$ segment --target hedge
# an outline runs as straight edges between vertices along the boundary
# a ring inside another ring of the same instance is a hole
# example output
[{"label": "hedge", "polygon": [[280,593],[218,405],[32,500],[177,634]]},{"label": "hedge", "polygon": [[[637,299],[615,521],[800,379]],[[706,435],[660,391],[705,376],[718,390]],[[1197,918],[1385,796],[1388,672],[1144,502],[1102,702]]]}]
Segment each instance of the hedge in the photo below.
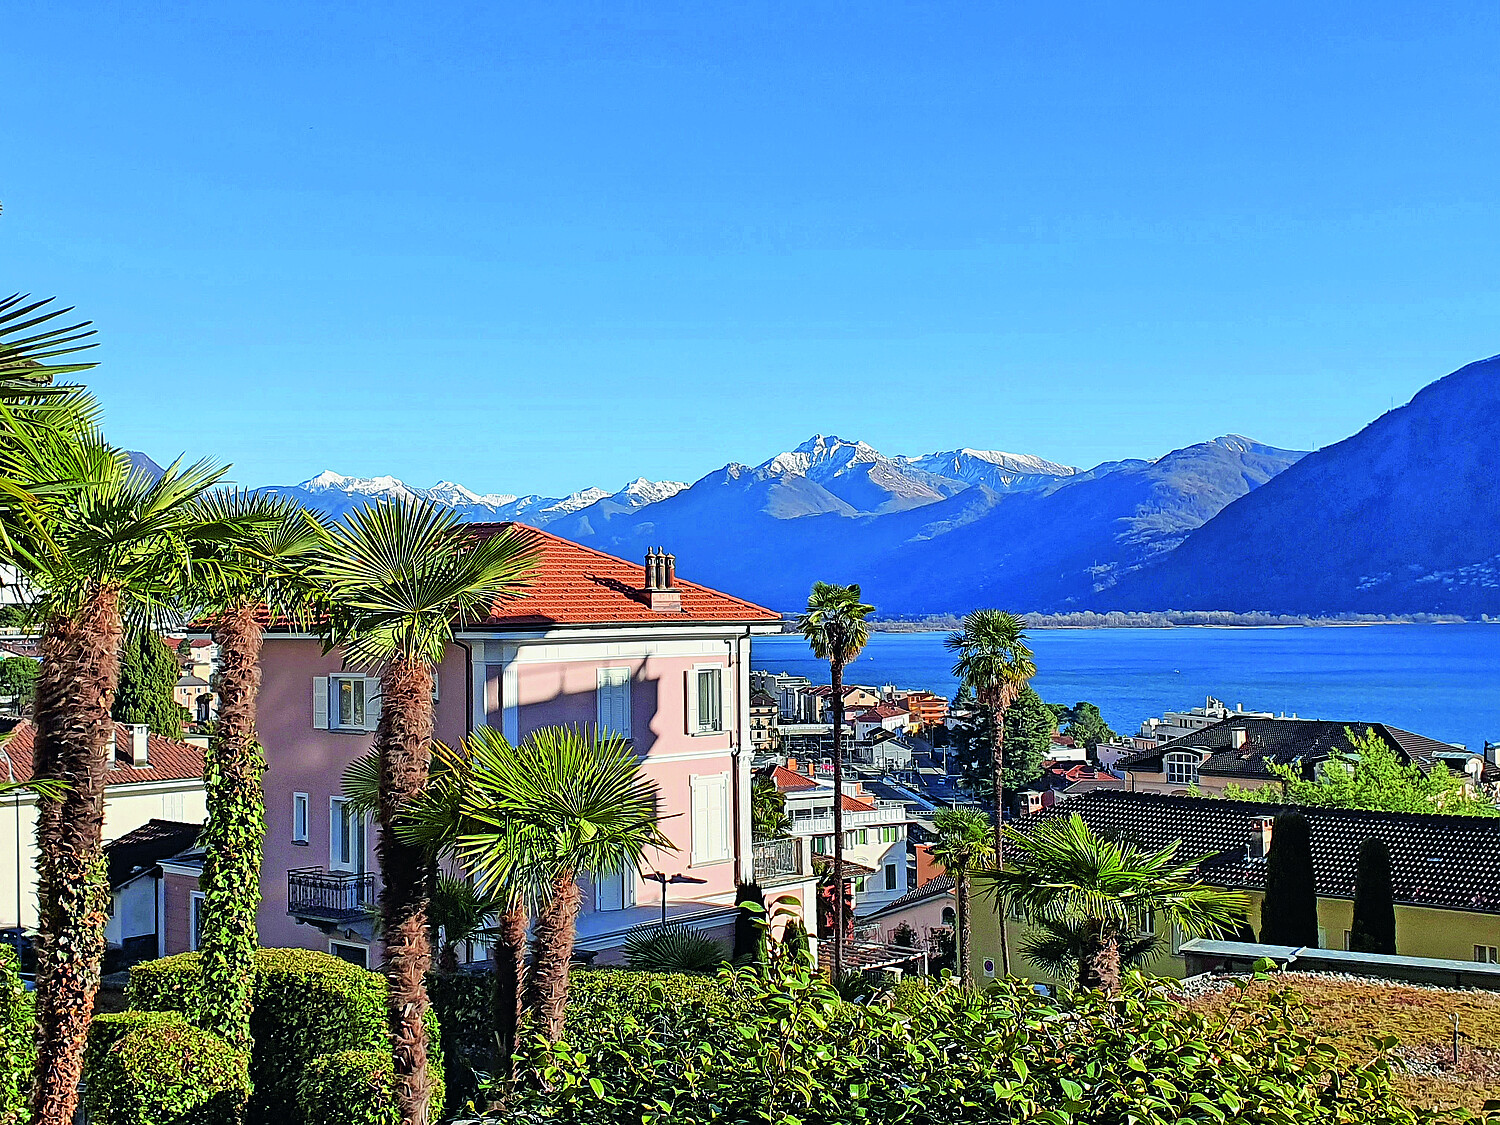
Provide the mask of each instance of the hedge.
[{"label": "hedge", "polygon": [[[298,1098],[302,1121],[307,1125],[401,1125],[394,1101],[392,1057],[385,1051],[345,1051],[322,1056],[314,1061],[298,1082]],[[433,1067],[430,1071],[433,1081],[429,1120],[441,1119],[445,1095],[441,1067]]]},{"label": "hedge", "polygon": [[[389,1054],[389,1041],[386,1026],[386,984],[379,975],[322,952],[296,949],[260,949],[256,955],[256,980],[251,1028],[255,1043],[249,1071],[254,1087],[248,1118],[250,1125],[295,1125],[299,1120],[297,1081],[320,1056],[358,1050]],[[198,953],[185,953],[132,967],[129,994],[132,1008],[189,1012],[195,1010],[200,961]],[[429,1021],[433,1070],[441,1072],[442,1052],[435,1020]]]},{"label": "hedge", "polygon": [[131,1012],[101,1015],[91,1022],[85,1056],[85,1106],[90,1125],[217,1125],[234,1120],[250,1091],[242,1056],[217,1036],[192,1026],[177,1012]]},{"label": "hedge", "polygon": [[33,997],[23,988],[14,949],[4,945],[0,950],[0,1125],[18,1125],[27,1120],[26,1109],[36,1055]]}]

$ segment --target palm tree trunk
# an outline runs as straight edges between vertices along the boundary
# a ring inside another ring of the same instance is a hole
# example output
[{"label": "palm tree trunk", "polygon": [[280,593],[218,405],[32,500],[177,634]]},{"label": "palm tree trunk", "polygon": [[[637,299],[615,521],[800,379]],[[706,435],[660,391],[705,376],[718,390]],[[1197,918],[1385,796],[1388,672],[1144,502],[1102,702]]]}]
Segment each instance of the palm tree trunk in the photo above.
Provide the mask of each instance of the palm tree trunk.
[{"label": "palm tree trunk", "polygon": [[39,798],[37,817],[39,928],[37,940],[36,1014],[38,1051],[31,1105],[35,1125],[68,1125],[75,1111],[86,1035],[99,983],[108,900],[101,846],[105,779],[116,730],[110,714],[117,682],[123,630],[116,590],[97,591],[74,616],[56,616],[47,623],[41,645],[41,671],[36,688],[35,777],[65,781],[69,787],[61,798]]},{"label": "palm tree trunk", "polygon": [[844,845],[842,794],[843,761],[842,740],[843,712],[842,688],[843,684],[843,664],[838,661],[831,661],[833,724],[833,783],[834,793],[833,816],[834,840],[834,938],[832,968],[832,980],[839,981],[844,973],[845,918]]},{"label": "palm tree trunk", "polygon": [[[993,709],[992,765],[995,807],[995,827],[994,854],[996,871],[1003,868],[1003,814],[1004,792],[1004,727],[1007,708],[1002,703]],[[1007,978],[1010,974],[1010,968],[1007,935],[1007,911],[1005,901],[997,899],[1002,972]]]},{"label": "palm tree trunk", "polygon": [[494,952],[495,973],[494,1018],[497,1055],[497,1073],[503,1081],[513,1081],[515,1072],[513,1057],[517,1051],[520,1025],[523,1010],[527,928],[528,922],[526,908],[518,901],[499,917]]},{"label": "palm tree trunk", "polygon": [[388,1018],[395,1063],[395,1098],[402,1125],[426,1125],[429,1118],[428,1042],[424,1019],[429,1003],[424,981],[433,959],[427,920],[428,896],[428,860],[423,850],[400,841],[393,827],[406,802],[420,793],[427,783],[433,733],[432,672],[425,662],[398,656],[381,675],[382,710],[376,737],[380,755],[380,832],[377,846],[383,883],[380,897],[388,988]]},{"label": "palm tree trunk", "polygon": [[955,880],[956,930],[955,951],[957,960],[961,985],[967,989],[973,986],[973,977],[969,954],[971,938],[969,881],[967,875],[960,873]]},{"label": "palm tree trunk", "polygon": [[1101,990],[1111,997],[1118,994],[1121,981],[1119,934],[1105,928],[1090,943],[1080,965],[1080,984],[1085,988]]},{"label": "palm tree trunk", "polygon": [[265,835],[264,796],[260,785],[266,759],[256,739],[256,707],[261,678],[259,663],[263,635],[255,606],[241,606],[219,616],[214,634],[220,657],[218,677],[219,709],[207,755],[205,773],[208,825],[204,835],[202,969],[204,981],[197,1018],[200,1025],[247,1054],[251,1047],[250,1021],[257,941],[256,916],[261,897],[259,882]]},{"label": "palm tree trunk", "polygon": [[576,936],[576,923],[581,904],[581,891],[572,872],[568,870],[554,881],[550,897],[537,919],[531,985],[530,1005],[540,1021],[542,1033],[549,1042],[557,1042],[563,1031],[568,991],[569,968]]}]

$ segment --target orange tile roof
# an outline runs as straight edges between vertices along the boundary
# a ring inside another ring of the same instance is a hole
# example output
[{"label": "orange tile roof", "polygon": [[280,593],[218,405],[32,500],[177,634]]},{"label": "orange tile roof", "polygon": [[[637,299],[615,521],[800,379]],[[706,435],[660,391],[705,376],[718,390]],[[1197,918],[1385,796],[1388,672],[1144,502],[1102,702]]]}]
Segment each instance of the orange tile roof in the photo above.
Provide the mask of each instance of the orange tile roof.
[{"label": "orange tile roof", "polygon": [[875,807],[873,804],[864,802],[857,799],[846,794],[841,794],[841,808],[845,811],[873,811]]},{"label": "orange tile roof", "polygon": [[785,767],[778,765],[773,768],[771,775],[771,779],[779,791],[784,792],[820,788],[819,783],[808,777]]},{"label": "orange tile roof", "polygon": [[[191,744],[167,738],[153,733],[148,736],[147,755],[149,765],[143,769],[130,766],[131,734],[127,727],[117,723],[115,731],[115,757],[106,775],[106,785],[201,778],[204,771],[204,750]],[[17,780],[30,780],[34,767],[34,747],[36,728],[30,720],[23,720],[3,746],[4,751],[10,756]],[[0,764],[0,780],[8,778]]]}]

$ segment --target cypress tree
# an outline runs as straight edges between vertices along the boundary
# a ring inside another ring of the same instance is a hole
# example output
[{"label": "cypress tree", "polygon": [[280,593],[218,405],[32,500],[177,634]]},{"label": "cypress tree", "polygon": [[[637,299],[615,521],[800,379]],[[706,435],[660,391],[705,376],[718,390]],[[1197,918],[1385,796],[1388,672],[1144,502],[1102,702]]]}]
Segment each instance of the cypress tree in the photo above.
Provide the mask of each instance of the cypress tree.
[{"label": "cypress tree", "polygon": [[1397,953],[1393,892],[1389,849],[1382,840],[1366,837],[1359,849],[1350,943],[1351,950],[1381,954]]},{"label": "cypress tree", "polygon": [[[764,937],[767,926],[764,895],[758,885],[752,882],[740,884],[737,889],[737,904],[740,908],[736,915],[733,939],[732,959],[736,966],[764,961]],[[746,904],[750,904],[751,909],[746,909]]]},{"label": "cypress tree", "polygon": [[1271,849],[1267,859],[1266,888],[1261,910],[1261,943],[1316,948],[1318,944],[1317,899],[1309,826],[1304,815],[1293,812],[1276,817],[1273,828]]},{"label": "cypress tree", "polygon": [[121,656],[119,683],[111,716],[119,723],[146,724],[152,733],[180,740],[185,710],[174,699],[175,686],[182,673],[178,659],[158,635],[144,629],[126,642]]}]

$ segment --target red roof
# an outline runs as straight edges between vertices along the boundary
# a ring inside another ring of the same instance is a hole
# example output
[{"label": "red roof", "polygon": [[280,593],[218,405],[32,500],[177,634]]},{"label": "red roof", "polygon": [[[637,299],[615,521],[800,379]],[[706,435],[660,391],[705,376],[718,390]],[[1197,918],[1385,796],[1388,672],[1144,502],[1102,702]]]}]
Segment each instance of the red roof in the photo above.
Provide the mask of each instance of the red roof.
[{"label": "red roof", "polygon": [[874,722],[909,714],[907,710],[888,703],[880,703],[855,717],[855,722]]},{"label": "red roof", "polygon": [[[148,736],[147,755],[149,765],[143,769],[130,766],[131,732],[127,726],[116,724],[116,757],[106,775],[106,785],[201,778],[204,771],[204,750],[191,744],[167,738],[153,733]],[[3,743],[3,749],[10,757],[17,780],[30,780],[34,766],[34,745],[36,730],[31,720],[24,720],[15,727],[10,738]],[[0,781],[9,778],[0,764]]]},{"label": "red roof", "polygon": [[875,807],[873,804],[862,801],[847,794],[841,794],[841,807],[843,811],[873,811]]},{"label": "red roof", "polygon": [[782,766],[778,765],[773,768],[770,778],[776,786],[779,791],[784,792],[820,788],[819,783],[806,776]]}]

